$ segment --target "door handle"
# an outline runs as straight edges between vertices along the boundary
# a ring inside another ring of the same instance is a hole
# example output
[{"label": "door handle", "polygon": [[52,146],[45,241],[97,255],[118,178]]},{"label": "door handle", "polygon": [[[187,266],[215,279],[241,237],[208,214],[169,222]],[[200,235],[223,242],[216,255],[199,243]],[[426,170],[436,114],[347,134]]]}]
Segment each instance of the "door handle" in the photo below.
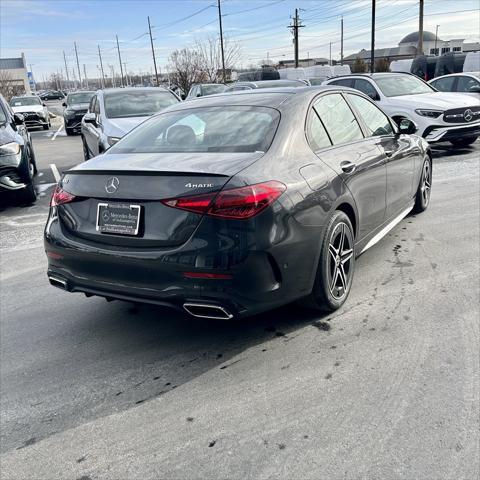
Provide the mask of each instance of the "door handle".
[{"label": "door handle", "polygon": [[344,173],[350,174],[354,172],[356,168],[356,164],[352,162],[346,161],[340,163],[340,166]]}]

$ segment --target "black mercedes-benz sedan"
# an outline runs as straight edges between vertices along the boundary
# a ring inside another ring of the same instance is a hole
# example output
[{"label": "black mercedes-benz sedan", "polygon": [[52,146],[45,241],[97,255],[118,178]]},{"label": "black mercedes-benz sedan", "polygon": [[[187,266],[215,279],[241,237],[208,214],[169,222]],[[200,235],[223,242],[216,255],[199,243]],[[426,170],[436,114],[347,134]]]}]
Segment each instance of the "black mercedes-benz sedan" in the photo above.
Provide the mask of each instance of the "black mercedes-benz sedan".
[{"label": "black mercedes-benz sedan", "polygon": [[357,91],[341,87],[307,87],[249,91],[211,96],[176,105],[140,124],[108,151],[66,172],[53,194],[45,235],[49,283],[65,290],[116,299],[165,305],[180,309],[198,317],[227,319],[249,315],[297,300],[313,308],[335,310],[345,302],[351,288],[356,257],[377,242],[412,210],[423,211],[429,204],[433,165],[428,144],[413,133],[415,126],[407,120],[396,126],[369,98]]},{"label": "black mercedes-benz sedan", "polygon": [[63,113],[64,125],[67,135],[72,135],[75,133],[80,133],[81,129],[81,121],[88,109],[91,98],[95,95],[95,91],[79,91],[75,92],[72,92],[67,95],[66,100],[62,105],[65,109]]}]

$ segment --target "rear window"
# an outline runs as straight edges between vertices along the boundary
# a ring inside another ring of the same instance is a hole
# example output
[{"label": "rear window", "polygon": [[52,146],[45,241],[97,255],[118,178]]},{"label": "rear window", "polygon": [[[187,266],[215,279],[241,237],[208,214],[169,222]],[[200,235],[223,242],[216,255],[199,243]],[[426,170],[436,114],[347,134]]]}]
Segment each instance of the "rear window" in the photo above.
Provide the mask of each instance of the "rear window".
[{"label": "rear window", "polygon": [[125,91],[105,94],[105,110],[107,118],[119,118],[149,116],[155,114],[179,101],[173,94],[167,91],[153,91],[140,90],[138,91]]},{"label": "rear window", "polygon": [[223,105],[218,107],[195,108],[169,112],[154,117],[141,125],[128,134],[108,151],[108,153],[212,152],[251,152],[260,151],[265,152],[269,147],[274,137],[280,118],[279,112],[275,109],[264,107],[230,106]]}]

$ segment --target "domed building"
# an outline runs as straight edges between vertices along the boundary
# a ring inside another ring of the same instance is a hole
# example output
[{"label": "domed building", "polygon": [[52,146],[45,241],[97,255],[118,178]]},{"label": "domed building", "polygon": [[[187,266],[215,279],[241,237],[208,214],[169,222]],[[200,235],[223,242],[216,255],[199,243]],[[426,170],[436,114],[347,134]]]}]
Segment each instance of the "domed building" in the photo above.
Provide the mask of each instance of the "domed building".
[{"label": "domed building", "polygon": [[[428,31],[423,31],[423,53],[426,55],[439,55],[450,52],[463,52],[476,51],[480,50],[480,45],[478,42],[474,43],[465,43],[463,39],[454,39],[446,41],[442,40],[433,33]],[[415,58],[418,54],[418,50],[420,31],[410,33],[401,39],[397,47],[375,49],[375,59],[386,58],[391,61],[395,60]],[[344,58],[344,63],[352,65],[356,58],[360,58],[369,64],[370,60],[370,50],[363,49],[357,53],[350,55]]]}]

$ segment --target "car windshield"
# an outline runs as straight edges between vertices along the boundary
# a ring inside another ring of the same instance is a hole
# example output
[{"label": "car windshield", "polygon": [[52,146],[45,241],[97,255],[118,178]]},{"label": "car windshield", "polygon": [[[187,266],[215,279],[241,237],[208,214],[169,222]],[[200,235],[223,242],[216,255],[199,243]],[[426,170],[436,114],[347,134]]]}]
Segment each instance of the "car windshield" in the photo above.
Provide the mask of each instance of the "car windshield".
[{"label": "car windshield", "polygon": [[210,85],[203,85],[202,88],[202,94],[205,95],[210,95],[224,92],[226,88],[226,86],[221,84],[214,84]]},{"label": "car windshield", "polygon": [[22,106],[41,105],[42,103],[40,99],[38,97],[34,96],[29,96],[31,97],[13,97],[10,102],[10,105],[13,107]]},{"label": "car windshield", "polygon": [[81,93],[69,94],[67,97],[67,105],[84,104],[89,103],[91,99],[94,94],[94,92],[83,92]]},{"label": "car windshield", "polygon": [[271,108],[242,106],[217,106],[173,111],[158,115],[147,121],[128,134],[107,152],[112,153],[149,153],[172,152],[245,152],[266,151],[272,142],[280,117],[279,112]]},{"label": "car windshield", "polygon": [[407,75],[390,75],[374,79],[382,92],[386,97],[431,93],[435,91],[432,87],[425,83],[421,80],[413,76]]},{"label": "car windshield", "polygon": [[105,109],[107,118],[115,118],[136,117],[149,116],[158,112],[174,104],[178,103],[178,99],[171,93],[167,91],[157,91],[153,90],[149,91],[143,90],[137,91],[124,91],[105,94]]}]

